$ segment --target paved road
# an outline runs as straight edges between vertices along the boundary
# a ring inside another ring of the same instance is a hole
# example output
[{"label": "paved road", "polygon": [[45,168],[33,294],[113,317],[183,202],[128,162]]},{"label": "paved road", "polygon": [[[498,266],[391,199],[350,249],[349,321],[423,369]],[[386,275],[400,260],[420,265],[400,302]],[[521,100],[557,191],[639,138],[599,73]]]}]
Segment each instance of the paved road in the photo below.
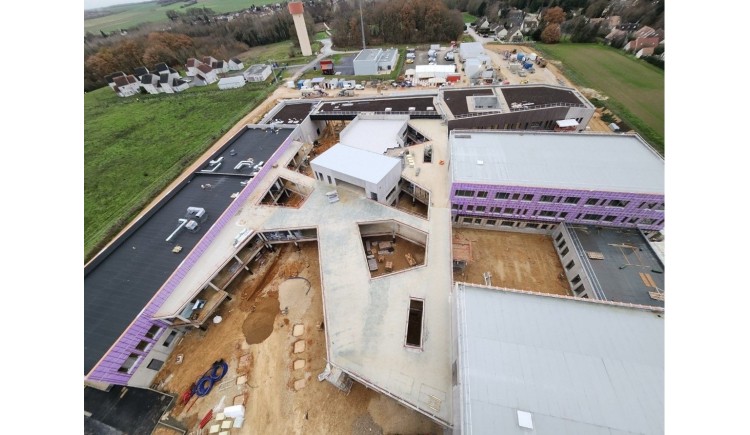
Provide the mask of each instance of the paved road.
[{"label": "paved road", "polygon": [[357,51],[347,52],[332,50],[332,43],[330,37],[325,39],[321,40],[323,46],[319,55],[313,60],[307,64],[302,66],[298,70],[289,80],[296,82],[305,72],[311,69],[315,66],[319,64],[320,60],[331,55],[341,53],[357,53]]}]

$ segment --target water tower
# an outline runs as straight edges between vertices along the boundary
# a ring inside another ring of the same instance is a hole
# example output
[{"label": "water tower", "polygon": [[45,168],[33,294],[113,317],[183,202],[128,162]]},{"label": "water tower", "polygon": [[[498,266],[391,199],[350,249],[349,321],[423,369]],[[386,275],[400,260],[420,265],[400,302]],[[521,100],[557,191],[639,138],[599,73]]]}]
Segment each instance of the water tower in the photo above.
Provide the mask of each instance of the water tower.
[{"label": "water tower", "polygon": [[312,55],[311,47],[303,15],[304,11],[303,2],[289,2],[288,9],[293,18],[303,57]]}]

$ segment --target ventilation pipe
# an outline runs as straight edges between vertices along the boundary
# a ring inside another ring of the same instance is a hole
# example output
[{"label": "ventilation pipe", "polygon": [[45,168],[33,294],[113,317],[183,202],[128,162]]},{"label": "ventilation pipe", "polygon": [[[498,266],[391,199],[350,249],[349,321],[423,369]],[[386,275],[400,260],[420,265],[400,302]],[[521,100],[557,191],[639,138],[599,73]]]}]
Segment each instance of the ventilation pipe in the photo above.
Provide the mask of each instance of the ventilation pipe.
[{"label": "ventilation pipe", "polygon": [[186,219],[178,219],[179,224],[177,228],[167,237],[166,242],[170,242],[177,234],[188,222],[188,220]]},{"label": "ventilation pipe", "polygon": [[234,168],[234,170],[239,170],[245,167],[252,167],[254,163],[253,159],[248,159],[250,160],[240,161]]}]

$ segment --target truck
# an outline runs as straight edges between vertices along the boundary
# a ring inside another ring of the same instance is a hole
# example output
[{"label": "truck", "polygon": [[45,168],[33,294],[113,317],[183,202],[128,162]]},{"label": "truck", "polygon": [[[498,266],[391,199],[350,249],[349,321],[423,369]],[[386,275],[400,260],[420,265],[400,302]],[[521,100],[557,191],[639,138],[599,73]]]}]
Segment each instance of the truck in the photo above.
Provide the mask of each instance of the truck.
[{"label": "truck", "polygon": [[329,95],[321,89],[313,89],[310,88],[306,89],[301,89],[302,97],[307,98],[311,98],[324,97]]},{"label": "truck", "polygon": [[339,96],[343,96],[350,97],[355,95],[353,90],[351,89],[343,89],[339,91],[337,95]]},{"label": "truck", "polygon": [[320,67],[322,74],[327,75],[332,75],[335,73],[334,69],[334,65],[332,60],[321,60],[320,63]]},{"label": "truck", "polygon": [[444,56],[444,60],[449,61],[453,61],[454,59],[454,54],[452,51],[448,51]]}]

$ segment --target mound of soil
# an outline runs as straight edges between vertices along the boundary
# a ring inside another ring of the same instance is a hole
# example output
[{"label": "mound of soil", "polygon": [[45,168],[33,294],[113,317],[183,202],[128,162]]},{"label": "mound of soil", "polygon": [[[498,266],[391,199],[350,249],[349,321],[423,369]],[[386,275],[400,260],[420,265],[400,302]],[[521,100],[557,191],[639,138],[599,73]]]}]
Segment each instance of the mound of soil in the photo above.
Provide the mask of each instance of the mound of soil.
[{"label": "mound of soil", "polygon": [[277,314],[279,314],[279,304],[278,299],[270,297],[266,297],[261,299],[255,311],[248,314],[243,324],[242,329],[243,333],[248,344],[257,344],[261,343],[270,336],[273,331],[274,323]]}]

